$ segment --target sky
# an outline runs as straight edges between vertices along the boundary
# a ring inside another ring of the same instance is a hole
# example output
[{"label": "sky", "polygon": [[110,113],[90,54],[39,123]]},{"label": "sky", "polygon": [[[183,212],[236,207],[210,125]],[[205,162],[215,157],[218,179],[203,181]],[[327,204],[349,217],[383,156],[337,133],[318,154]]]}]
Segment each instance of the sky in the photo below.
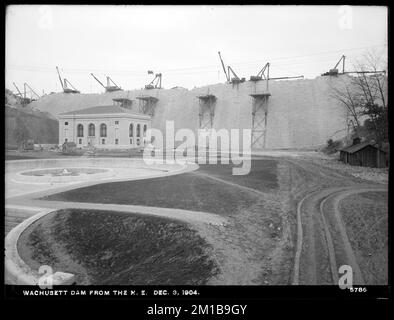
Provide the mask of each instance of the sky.
[{"label": "sky", "polygon": [[238,76],[247,78],[256,74],[270,61],[270,77],[303,76],[307,78],[314,78],[334,67],[342,55],[346,55],[346,71],[353,71],[355,66],[367,51],[387,62],[387,8],[374,6],[129,6],[55,5],[51,6],[31,5],[13,5],[6,8],[6,87],[15,92],[14,81],[22,91],[25,81],[39,94],[62,91],[56,69],[58,65],[62,76],[83,93],[99,93],[105,90],[89,73],[94,73],[104,84],[106,76],[110,76],[116,84],[127,90],[140,89],[154,78],[147,70],[162,74],[162,87],[167,88],[178,86],[190,89],[226,81],[218,55],[220,50],[225,64],[231,66]]}]

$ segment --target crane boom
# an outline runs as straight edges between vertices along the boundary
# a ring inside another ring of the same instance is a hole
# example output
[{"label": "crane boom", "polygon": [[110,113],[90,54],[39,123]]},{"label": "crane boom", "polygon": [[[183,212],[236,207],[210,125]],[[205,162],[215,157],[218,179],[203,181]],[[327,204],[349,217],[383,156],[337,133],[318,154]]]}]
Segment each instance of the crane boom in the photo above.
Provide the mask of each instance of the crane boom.
[{"label": "crane boom", "polygon": [[221,56],[220,51],[218,52],[219,56],[222,66],[224,72],[226,77],[227,81],[230,81],[229,76],[229,74],[227,74],[225,66]]},{"label": "crane boom", "polygon": [[269,80],[275,80],[290,79],[302,79],[305,77],[302,75],[300,76],[295,76],[283,77],[267,78]]},{"label": "crane boom", "polygon": [[15,87],[20,97],[22,98],[23,96],[19,89],[16,85],[15,82],[13,84]]},{"label": "crane boom", "polygon": [[93,73],[91,73],[91,75],[102,87],[106,88],[103,84],[99,79],[95,77]]},{"label": "crane boom", "polygon": [[64,86],[63,81],[60,74],[58,67],[57,65],[56,68],[58,74],[59,80],[61,84],[62,89],[64,90]]}]

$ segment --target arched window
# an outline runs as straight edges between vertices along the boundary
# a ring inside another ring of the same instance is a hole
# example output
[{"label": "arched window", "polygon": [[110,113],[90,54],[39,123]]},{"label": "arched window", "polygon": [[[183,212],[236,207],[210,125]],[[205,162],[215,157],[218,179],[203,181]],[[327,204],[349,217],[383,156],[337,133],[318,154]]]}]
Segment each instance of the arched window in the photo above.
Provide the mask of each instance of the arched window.
[{"label": "arched window", "polygon": [[146,135],[147,127],[146,123],[143,127],[143,135],[145,138]]},{"label": "arched window", "polygon": [[105,125],[104,123],[100,125],[100,137],[107,137],[107,128],[106,123]]},{"label": "arched window", "polygon": [[129,126],[129,137],[133,137],[134,135],[134,127],[132,122]]},{"label": "arched window", "polygon": [[140,124],[137,124],[136,131],[136,136],[139,137],[140,137]]},{"label": "arched window", "polygon": [[95,125],[91,123],[90,125],[89,123],[89,128],[88,130],[89,136],[93,137],[94,135],[95,137]]},{"label": "arched window", "polygon": [[84,133],[83,132],[84,129],[82,124],[78,124],[77,129],[77,136],[79,137],[83,137]]}]

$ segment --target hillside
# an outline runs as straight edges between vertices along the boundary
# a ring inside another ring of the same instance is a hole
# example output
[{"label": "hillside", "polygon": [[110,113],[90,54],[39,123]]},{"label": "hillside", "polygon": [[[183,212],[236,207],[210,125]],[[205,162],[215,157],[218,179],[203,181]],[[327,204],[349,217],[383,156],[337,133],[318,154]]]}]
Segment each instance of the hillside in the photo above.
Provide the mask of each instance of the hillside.
[{"label": "hillside", "polygon": [[18,98],[10,90],[6,90],[5,95],[5,144],[7,149],[15,149],[22,140],[33,139],[35,144],[43,144],[58,143],[59,128],[58,121],[54,117],[47,113],[32,109],[29,105],[22,107]]}]

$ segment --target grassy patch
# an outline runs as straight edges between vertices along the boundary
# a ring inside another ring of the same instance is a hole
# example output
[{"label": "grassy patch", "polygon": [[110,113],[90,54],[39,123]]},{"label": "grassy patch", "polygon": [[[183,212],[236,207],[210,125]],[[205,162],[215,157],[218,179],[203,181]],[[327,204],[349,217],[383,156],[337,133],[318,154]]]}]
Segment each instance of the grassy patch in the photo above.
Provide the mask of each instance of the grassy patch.
[{"label": "grassy patch", "polygon": [[250,173],[246,175],[233,175],[231,170],[235,167],[239,167],[231,164],[214,164],[200,165],[199,171],[220,178],[224,180],[244,186],[262,191],[271,191],[278,188],[277,173],[277,160],[263,159],[261,160],[252,160]]},{"label": "grassy patch", "polygon": [[[77,189],[44,197],[43,200],[86,202],[112,204],[138,205],[171,208],[217,213],[223,215],[234,215],[255,204],[258,199],[256,194],[222,182],[204,177],[194,173],[186,173],[178,175],[146,180],[106,183]],[[203,165],[198,171],[239,185],[261,190],[273,190],[277,187],[276,172],[276,162],[257,161],[250,174],[245,176],[232,176],[232,165]]]},{"label": "grassy patch", "polygon": [[37,263],[50,265],[55,270],[67,271],[79,275],[79,281],[92,284],[137,285],[200,285],[205,283],[217,270],[215,265],[207,253],[210,249],[206,242],[185,224],[162,218],[129,214],[109,211],[84,210],[66,209],[49,214],[38,221],[25,231],[18,244],[23,259],[37,267]]},{"label": "grassy patch", "polygon": [[387,193],[381,192],[369,192],[350,196],[341,201],[339,208],[342,214],[347,230],[352,247],[355,252],[366,282],[370,285],[382,285],[387,284],[388,278],[388,220]]},{"label": "grassy patch", "polygon": [[187,173],[185,174],[147,180],[106,183],[72,190],[48,196],[42,199],[49,200],[114,204],[137,205],[161,207],[210,212],[226,215],[236,214],[240,208],[247,206],[255,201],[256,197],[231,186],[224,185],[220,182],[208,179]]}]

